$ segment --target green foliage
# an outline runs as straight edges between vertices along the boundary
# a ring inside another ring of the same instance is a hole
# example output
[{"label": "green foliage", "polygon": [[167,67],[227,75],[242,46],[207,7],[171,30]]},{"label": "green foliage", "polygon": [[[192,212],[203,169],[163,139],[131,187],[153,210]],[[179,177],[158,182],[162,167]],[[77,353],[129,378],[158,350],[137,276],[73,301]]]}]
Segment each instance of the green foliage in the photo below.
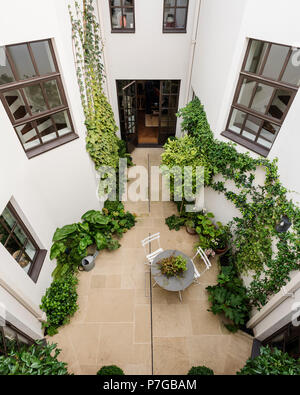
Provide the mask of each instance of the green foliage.
[{"label": "green foliage", "polygon": [[42,324],[43,327],[47,329],[47,334],[51,336],[57,333],[57,328],[66,324],[70,321],[70,317],[74,315],[78,308],[77,301],[78,296],[76,288],[78,282],[77,278],[72,275],[67,275],[61,279],[53,281],[49,289],[47,289],[45,294],[42,299],[40,308],[47,314],[47,322]]},{"label": "green foliage", "polygon": [[178,276],[182,275],[187,269],[187,260],[185,259],[181,256],[170,256],[170,257],[162,259],[162,260],[157,263],[157,264],[160,268],[162,274],[168,276],[166,277]]},{"label": "green foliage", "polygon": [[110,365],[112,366],[103,366],[97,373],[97,375],[124,375],[124,373],[122,369],[114,365]]},{"label": "green foliage", "polygon": [[287,354],[276,348],[271,349],[267,346],[260,349],[260,355],[253,359],[249,359],[246,364],[236,375],[300,375],[300,359],[297,360],[291,357]]},{"label": "green foliage", "polygon": [[179,216],[173,215],[169,217],[165,221],[170,230],[176,229],[174,230],[179,231],[181,227],[185,225],[190,227],[194,229],[199,236],[199,241],[196,245],[196,247],[199,246],[205,250],[210,249],[216,250],[222,243],[227,243],[229,239],[229,231],[227,227],[223,226],[221,222],[214,223],[212,220],[215,216],[211,213],[186,213],[183,209]]},{"label": "green foliage", "polygon": [[94,11],[94,0],[85,0],[83,11],[75,0],[76,17],[71,12],[71,7],[69,7],[72,26],[73,41],[74,41],[76,53],[76,66],[78,83],[80,90],[82,103],[86,119],[85,124],[87,129],[86,148],[95,164],[96,170],[101,166],[110,166],[117,169],[119,157],[118,152],[119,148],[118,139],[116,135],[117,128],[112,109],[103,91],[103,66],[101,62],[102,58],[102,44],[99,27]]},{"label": "green foliage", "polygon": [[[263,158],[253,159],[248,153],[242,154],[237,151],[234,144],[220,141],[215,139],[208,123],[204,109],[197,97],[177,114],[182,117],[182,129],[192,137],[195,144],[193,148],[197,153],[192,155],[203,157],[203,163],[207,163],[213,175],[207,185],[217,192],[221,193],[241,211],[241,217],[234,218],[230,224],[235,252],[235,263],[240,273],[246,273],[250,270],[254,270],[255,274],[248,291],[252,304],[259,308],[267,303],[270,296],[277,293],[290,279],[290,271],[299,270],[300,246],[300,209],[288,199],[286,188],[281,184],[276,160],[271,161]],[[286,215],[294,224],[288,233],[279,234],[276,230],[276,225],[281,222],[282,215]],[[257,169],[264,169],[266,176],[264,185],[258,186],[254,184]],[[232,181],[235,187],[233,192],[226,185],[226,181]],[[222,176],[223,181],[215,181],[214,175]],[[193,158],[189,163],[188,158],[185,164],[193,164]],[[276,246],[276,252],[272,248],[273,242]],[[235,192],[237,187],[239,192]]]},{"label": "green foliage", "polygon": [[[162,155],[162,164],[161,166],[162,174],[170,180],[169,184],[170,186],[171,196],[176,199],[176,196],[180,196],[188,198],[185,194],[183,183],[183,177],[185,177],[186,186],[188,184],[192,193],[196,192],[197,185],[200,185],[204,183],[208,184],[213,171],[206,159],[196,147],[196,138],[187,135],[180,139],[174,138],[168,140],[164,147],[164,151]],[[196,167],[204,167],[204,177],[197,177]],[[187,184],[188,177],[190,177],[191,183]],[[190,167],[190,169],[186,168],[184,174],[184,167]],[[179,171],[175,171],[177,167]]]},{"label": "green foliage", "polygon": [[104,249],[115,250],[120,247],[120,243],[115,237],[120,238],[126,232],[134,226],[136,221],[135,216],[129,212],[125,212],[123,204],[119,202],[111,202],[107,201],[102,211],[91,210],[85,213],[82,217],[83,222],[64,226],[56,230],[53,239],[54,243],[51,248],[50,255],[50,259],[56,259],[57,265],[53,273],[54,279],[63,278],[66,274],[76,272],[81,263],[82,259],[86,256],[88,247],[95,244],[99,251]]},{"label": "green foliage", "polygon": [[173,215],[169,217],[165,220],[165,221],[168,226],[170,230],[174,230],[179,231],[181,227],[185,225],[186,219],[179,216]]},{"label": "green foliage", "polygon": [[28,347],[22,347],[20,351],[16,348],[13,350],[9,351],[7,356],[0,356],[0,375],[68,375],[67,364],[59,361],[57,358],[61,351],[62,350],[56,348],[57,344],[48,344],[45,346],[41,344],[38,340],[36,343]]},{"label": "green foliage", "polygon": [[243,282],[239,277],[233,263],[232,263],[227,266],[223,266],[219,275],[218,276],[218,284],[214,286],[210,286],[206,288],[208,292],[211,305],[210,311],[214,314],[218,314],[225,315],[226,318],[232,321],[232,324],[224,324],[230,332],[236,332],[239,328],[245,324],[249,318],[249,314],[251,309],[249,298],[247,294],[247,289],[243,286]]},{"label": "green foliage", "polygon": [[198,366],[196,367],[192,367],[187,374],[188,375],[214,375],[214,371],[211,369],[207,367],[203,366]]}]

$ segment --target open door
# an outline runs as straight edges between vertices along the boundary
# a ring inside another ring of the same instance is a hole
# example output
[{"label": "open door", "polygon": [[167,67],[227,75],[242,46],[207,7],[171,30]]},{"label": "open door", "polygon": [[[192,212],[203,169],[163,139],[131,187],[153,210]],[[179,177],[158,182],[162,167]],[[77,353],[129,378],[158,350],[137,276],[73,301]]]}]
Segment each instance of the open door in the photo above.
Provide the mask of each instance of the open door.
[{"label": "open door", "polygon": [[135,80],[123,88],[123,98],[124,112],[125,130],[125,134],[128,152],[131,153],[137,145],[138,141],[137,126],[137,84]]}]

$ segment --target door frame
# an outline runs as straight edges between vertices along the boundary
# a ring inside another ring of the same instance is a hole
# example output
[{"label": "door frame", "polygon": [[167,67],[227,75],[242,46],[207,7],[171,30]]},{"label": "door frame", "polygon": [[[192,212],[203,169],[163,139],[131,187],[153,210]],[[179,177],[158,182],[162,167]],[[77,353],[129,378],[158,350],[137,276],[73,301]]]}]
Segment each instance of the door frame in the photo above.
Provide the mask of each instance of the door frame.
[{"label": "door frame", "polygon": [[[125,120],[125,113],[123,117],[122,111],[124,112],[120,104],[120,96],[121,98],[120,92],[122,91],[136,81],[136,84],[141,81],[160,81],[159,111],[159,131],[158,142],[157,144],[145,143],[138,143],[138,129],[137,114],[136,117],[136,124],[137,142],[136,147],[141,148],[141,147],[148,148],[159,148],[163,147],[164,143],[159,142],[161,134],[161,127],[162,105],[162,95],[163,97],[162,88],[162,83],[165,81],[178,81],[179,83],[178,87],[178,91],[176,103],[176,112],[178,111],[180,95],[181,91],[181,79],[146,79],[126,80],[116,79],[116,84],[117,100],[119,116],[120,131],[121,139],[127,142],[127,137],[125,127],[126,129]],[[123,81],[127,81],[129,83],[124,87],[119,88],[119,83]],[[176,121],[175,128],[175,132],[174,136],[176,135],[177,123],[177,119]]]}]

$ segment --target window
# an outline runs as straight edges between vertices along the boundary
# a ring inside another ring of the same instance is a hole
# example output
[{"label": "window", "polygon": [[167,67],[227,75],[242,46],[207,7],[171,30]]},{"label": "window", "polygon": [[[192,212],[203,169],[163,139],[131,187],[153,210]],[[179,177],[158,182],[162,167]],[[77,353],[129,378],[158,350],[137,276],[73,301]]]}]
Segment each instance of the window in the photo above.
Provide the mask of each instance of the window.
[{"label": "window", "polygon": [[13,325],[7,321],[5,321],[4,326],[0,325],[0,356],[2,355],[7,356],[11,352],[26,350],[30,345],[34,344],[34,340],[27,335],[22,332]]},{"label": "window", "polygon": [[221,134],[230,139],[263,156],[267,156],[277,136],[300,85],[300,64],[299,59],[300,53],[300,49],[282,45],[266,42],[251,39],[246,54],[229,118],[226,131]]},{"label": "window", "polygon": [[27,43],[0,47],[0,97],[26,154],[30,158],[77,138],[72,123],[61,79],[50,39]]},{"label": "window", "polygon": [[11,203],[8,204],[0,216],[0,242],[22,268],[32,279],[35,283],[37,280],[46,254],[46,250],[41,250],[22,221]]},{"label": "window", "polygon": [[189,0],[164,0],[164,4],[163,27],[163,33],[171,33],[173,32],[178,33],[186,33],[187,18],[188,10],[188,6]]},{"label": "window", "polygon": [[109,0],[110,4],[111,24],[112,28],[112,32],[127,33],[135,33],[135,17],[134,0]]}]

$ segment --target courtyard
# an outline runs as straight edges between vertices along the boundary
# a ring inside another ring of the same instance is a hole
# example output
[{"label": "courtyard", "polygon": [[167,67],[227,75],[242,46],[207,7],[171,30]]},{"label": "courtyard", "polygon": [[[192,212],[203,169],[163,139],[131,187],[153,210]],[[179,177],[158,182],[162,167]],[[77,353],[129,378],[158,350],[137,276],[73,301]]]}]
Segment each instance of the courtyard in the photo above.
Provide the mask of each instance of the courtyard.
[{"label": "courtyard", "polygon": [[[183,229],[177,232],[169,230],[165,223],[165,218],[176,213],[176,207],[173,202],[125,202],[125,208],[137,215],[137,225],[121,238],[122,247],[114,252],[102,251],[97,258],[95,268],[89,272],[79,272],[78,296],[79,309],[69,324],[59,330],[58,334],[52,337],[48,337],[48,341],[57,343],[62,352],[59,358],[69,364],[69,371],[75,374],[95,374],[101,366],[114,364],[120,366],[126,374],[148,375],[153,374],[166,374],[171,375],[186,374],[192,366],[204,365],[214,370],[215,374],[234,374],[244,366],[251,353],[253,338],[240,330],[235,334],[231,334],[224,326],[220,318],[207,311],[209,305],[206,287],[215,284],[219,270],[217,258],[212,258],[212,268],[201,276],[198,284],[193,284],[183,292],[183,302],[179,300],[178,294],[166,291],[158,286],[153,287],[153,280],[148,266],[144,264],[146,260],[144,250],[141,245],[141,240],[151,234],[160,232],[161,245],[163,249],[177,249],[191,257],[195,255],[194,246],[197,236],[191,236]],[[136,148],[132,155],[135,165],[151,166],[160,164],[162,149],[154,149]],[[197,263],[201,271],[201,260]]]}]

